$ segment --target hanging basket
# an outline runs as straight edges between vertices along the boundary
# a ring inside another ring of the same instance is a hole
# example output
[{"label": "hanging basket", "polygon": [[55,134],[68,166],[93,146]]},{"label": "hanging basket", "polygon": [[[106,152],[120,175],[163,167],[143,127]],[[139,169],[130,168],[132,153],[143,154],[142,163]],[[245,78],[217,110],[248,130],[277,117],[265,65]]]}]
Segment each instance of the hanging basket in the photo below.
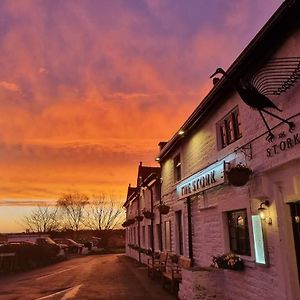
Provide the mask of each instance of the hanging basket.
[{"label": "hanging basket", "polygon": [[153,213],[150,211],[143,211],[143,213],[144,217],[148,219],[152,219],[154,217],[154,213]]},{"label": "hanging basket", "polygon": [[129,224],[128,225],[128,220],[127,220],[122,223],[122,227],[124,227],[124,228],[128,226]]},{"label": "hanging basket", "polygon": [[139,215],[135,217],[136,221],[141,222],[144,218],[144,216],[143,215]]},{"label": "hanging basket", "polygon": [[135,223],[135,219],[128,219],[127,222],[127,226],[131,225]]},{"label": "hanging basket", "polygon": [[237,165],[226,172],[229,183],[233,185],[234,186],[242,186],[246,184],[248,182],[250,175],[253,172],[248,167],[241,165]]},{"label": "hanging basket", "polygon": [[169,213],[170,207],[170,206],[164,204],[160,204],[158,207],[159,212],[164,215]]}]

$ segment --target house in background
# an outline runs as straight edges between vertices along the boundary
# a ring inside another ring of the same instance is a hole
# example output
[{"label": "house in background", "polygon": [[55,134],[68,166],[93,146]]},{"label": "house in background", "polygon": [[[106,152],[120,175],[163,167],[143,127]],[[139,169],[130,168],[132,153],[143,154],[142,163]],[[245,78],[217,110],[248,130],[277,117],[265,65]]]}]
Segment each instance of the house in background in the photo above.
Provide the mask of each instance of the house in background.
[{"label": "house in background", "polygon": [[138,168],[137,181],[137,187],[128,186],[127,198],[124,204],[126,211],[126,219],[125,223],[126,229],[126,253],[130,256],[141,262],[146,263],[148,258],[156,251],[162,250],[161,216],[157,208],[160,202],[160,167],[155,167],[143,166],[141,161]]}]

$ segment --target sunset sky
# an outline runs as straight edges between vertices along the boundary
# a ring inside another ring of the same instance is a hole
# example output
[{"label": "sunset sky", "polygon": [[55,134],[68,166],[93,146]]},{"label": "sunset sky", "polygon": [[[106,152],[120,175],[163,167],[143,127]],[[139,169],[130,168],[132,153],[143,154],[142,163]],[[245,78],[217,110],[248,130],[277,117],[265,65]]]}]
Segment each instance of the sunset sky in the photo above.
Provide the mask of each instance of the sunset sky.
[{"label": "sunset sky", "polygon": [[219,66],[227,69],[283,1],[275,0],[82,0],[7,1],[1,0],[0,5],[0,211],[0,232],[25,230],[18,223],[19,218],[30,211],[34,205],[56,200],[63,192],[78,191],[92,195],[103,191],[119,199],[124,199],[129,183],[135,184],[138,164],[140,160],[146,165],[155,165],[154,159],[158,151],[158,142],[168,140],[180,126],[212,87],[209,75]]}]

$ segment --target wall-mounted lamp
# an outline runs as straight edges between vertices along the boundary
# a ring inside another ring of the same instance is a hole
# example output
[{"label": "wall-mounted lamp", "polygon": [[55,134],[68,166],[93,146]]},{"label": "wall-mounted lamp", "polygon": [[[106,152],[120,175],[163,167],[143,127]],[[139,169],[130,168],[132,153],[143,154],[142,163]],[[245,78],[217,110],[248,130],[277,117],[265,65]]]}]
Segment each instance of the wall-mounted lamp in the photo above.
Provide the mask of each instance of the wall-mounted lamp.
[{"label": "wall-mounted lamp", "polygon": [[267,221],[266,222],[266,223],[271,225],[272,224],[272,220],[271,217],[266,217],[267,206],[268,208],[270,205],[270,204],[269,200],[266,200],[262,202],[259,207],[258,210],[261,220]]},{"label": "wall-mounted lamp", "polygon": [[180,136],[184,135],[184,130],[182,129],[180,129],[178,133]]},{"label": "wall-mounted lamp", "polygon": [[161,160],[159,159],[161,158],[157,157],[156,156],[155,161],[159,162]]}]

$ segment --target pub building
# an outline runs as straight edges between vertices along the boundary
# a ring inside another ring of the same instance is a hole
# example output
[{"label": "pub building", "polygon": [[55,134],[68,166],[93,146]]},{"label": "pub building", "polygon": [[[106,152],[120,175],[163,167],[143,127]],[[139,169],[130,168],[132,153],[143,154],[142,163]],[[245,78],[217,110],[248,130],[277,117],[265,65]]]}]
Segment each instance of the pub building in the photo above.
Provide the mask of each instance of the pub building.
[{"label": "pub building", "polygon": [[[155,182],[160,185],[160,197],[157,201],[170,207],[169,213],[156,215],[153,222],[161,230],[150,230],[148,236],[153,235],[153,240],[161,240],[161,244],[149,241],[147,247],[152,250],[160,249],[188,257],[192,260],[192,268],[182,270],[182,281],[179,286],[179,299],[278,299],[300,300],[300,94],[300,1],[285,1],[225,73],[219,69],[219,78],[214,80],[212,89],[178,131],[167,143],[161,143],[161,148],[157,159],[161,167],[161,178]],[[242,259],[244,267],[240,270],[212,267],[213,257],[233,252]],[[128,214],[135,201],[129,190],[125,206]],[[135,223],[126,228],[128,242],[133,240],[129,227],[141,226]],[[141,187],[137,188],[141,199]]]}]

